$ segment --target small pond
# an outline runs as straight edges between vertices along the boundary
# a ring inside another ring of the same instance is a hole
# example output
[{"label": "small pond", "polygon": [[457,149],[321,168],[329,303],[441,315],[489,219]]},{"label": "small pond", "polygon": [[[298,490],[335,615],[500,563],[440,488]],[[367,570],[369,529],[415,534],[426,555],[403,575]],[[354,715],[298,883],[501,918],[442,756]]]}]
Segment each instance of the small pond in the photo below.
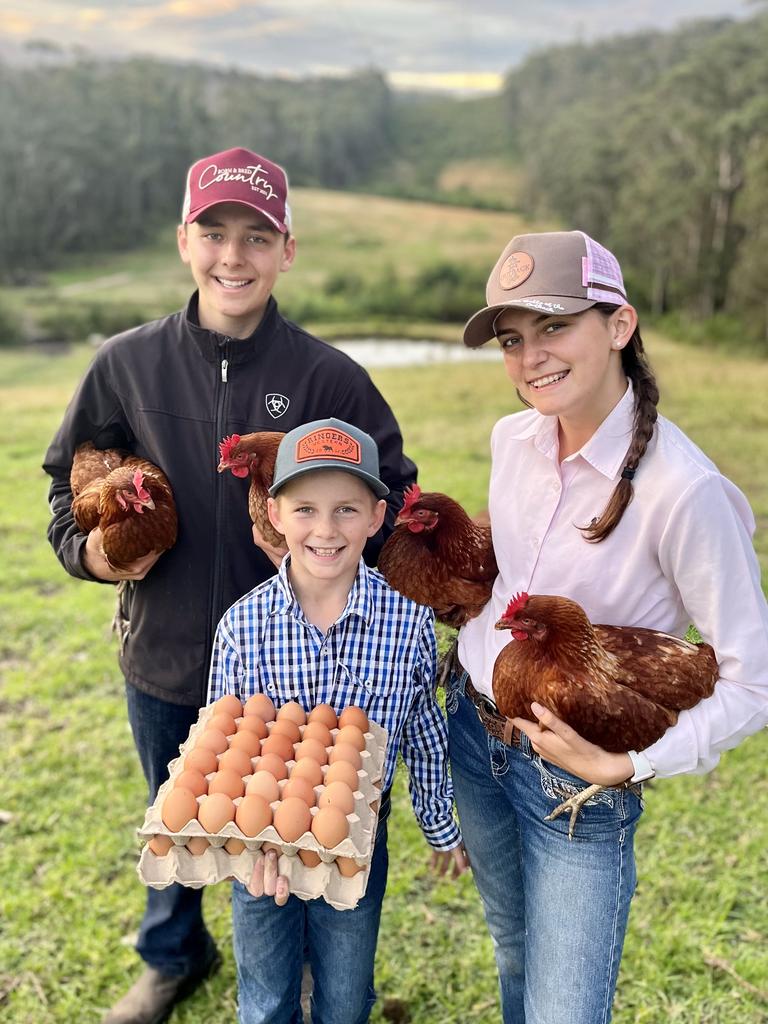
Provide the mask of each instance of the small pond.
[{"label": "small pond", "polygon": [[501,362],[501,356],[497,345],[488,345],[478,349],[470,349],[462,344],[423,340],[367,338],[363,339],[341,339],[333,342],[334,346],[345,353],[366,368],[374,368],[418,366],[440,363],[491,361]]}]

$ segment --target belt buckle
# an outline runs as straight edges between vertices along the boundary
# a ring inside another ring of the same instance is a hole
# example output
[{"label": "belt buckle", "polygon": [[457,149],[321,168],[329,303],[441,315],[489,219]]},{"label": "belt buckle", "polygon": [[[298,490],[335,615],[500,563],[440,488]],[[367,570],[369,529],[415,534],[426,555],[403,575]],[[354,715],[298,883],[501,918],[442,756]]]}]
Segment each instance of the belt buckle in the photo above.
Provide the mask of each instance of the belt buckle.
[{"label": "belt buckle", "polygon": [[491,717],[500,718],[498,708],[493,700],[484,694],[478,694],[478,709],[482,712]]}]

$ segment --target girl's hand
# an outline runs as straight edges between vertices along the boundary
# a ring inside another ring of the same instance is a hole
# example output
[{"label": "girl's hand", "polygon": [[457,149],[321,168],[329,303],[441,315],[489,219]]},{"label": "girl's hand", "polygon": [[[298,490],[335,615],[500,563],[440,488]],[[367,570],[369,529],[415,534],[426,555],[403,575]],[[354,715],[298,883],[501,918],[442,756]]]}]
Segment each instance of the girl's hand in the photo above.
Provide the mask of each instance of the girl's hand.
[{"label": "girl's hand", "polygon": [[445,876],[452,864],[450,877],[456,879],[470,868],[470,863],[464,846],[462,844],[447,851],[441,851],[433,850],[431,864],[432,870],[439,876]]},{"label": "girl's hand", "polygon": [[605,786],[619,785],[632,777],[634,770],[632,762],[627,753],[610,753],[585,739],[553,713],[534,701],[531,707],[537,721],[531,721],[521,718],[512,719],[514,725],[528,736],[534,749],[542,758],[590,783]]},{"label": "girl's hand", "polygon": [[289,882],[287,878],[278,874],[278,857],[275,850],[270,850],[264,855],[260,855],[257,860],[249,883],[247,887],[249,893],[255,897],[270,896],[274,897],[275,904],[282,907],[288,900],[290,893]]}]

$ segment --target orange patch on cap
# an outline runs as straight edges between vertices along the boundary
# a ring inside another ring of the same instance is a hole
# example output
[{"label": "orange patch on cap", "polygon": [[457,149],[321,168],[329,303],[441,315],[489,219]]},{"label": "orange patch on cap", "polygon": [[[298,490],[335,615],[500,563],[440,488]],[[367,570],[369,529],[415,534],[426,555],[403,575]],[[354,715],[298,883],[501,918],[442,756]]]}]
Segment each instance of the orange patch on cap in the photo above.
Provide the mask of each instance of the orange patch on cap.
[{"label": "orange patch on cap", "polygon": [[342,461],[357,464],[361,464],[361,451],[359,443],[348,434],[341,430],[326,428],[321,428],[306,435],[297,442],[295,461],[299,463],[312,460],[325,459]]},{"label": "orange patch on cap", "polygon": [[499,284],[503,289],[508,290],[517,287],[529,278],[534,268],[534,261],[531,255],[522,251],[517,251],[510,254],[499,271]]}]

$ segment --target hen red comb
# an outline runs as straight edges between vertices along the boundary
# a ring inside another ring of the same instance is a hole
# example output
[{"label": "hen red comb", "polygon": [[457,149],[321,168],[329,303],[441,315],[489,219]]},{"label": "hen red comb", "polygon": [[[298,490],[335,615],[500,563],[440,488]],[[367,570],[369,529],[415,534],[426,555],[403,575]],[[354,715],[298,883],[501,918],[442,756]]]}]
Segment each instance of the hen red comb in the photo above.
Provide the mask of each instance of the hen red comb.
[{"label": "hen red comb", "polygon": [[232,434],[221,441],[219,445],[220,457],[221,460],[225,460],[229,458],[233,448],[240,443],[241,436],[236,434]]},{"label": "hen red comb", "polygon": [[405,511],[412,507],[419,499],[422,493],[419,486],[417,484],[413,484],[405,489],[403,496],[404,502],[402,511]]},{"label": "hen red comb", "polygon": [[133,482],[137,495],[140,500],[147,500],[150,496],[148,491],[143,488],[143,480],[144,482],[143,472],[139,469],[137,469],[133,477]]},{"label": "hen red comb", "polygon": [[505,619],[512,618],[519,612],[526,608],[529,598],[529,594],[522,592],[513,597],[510,601],[503,616]]}]

